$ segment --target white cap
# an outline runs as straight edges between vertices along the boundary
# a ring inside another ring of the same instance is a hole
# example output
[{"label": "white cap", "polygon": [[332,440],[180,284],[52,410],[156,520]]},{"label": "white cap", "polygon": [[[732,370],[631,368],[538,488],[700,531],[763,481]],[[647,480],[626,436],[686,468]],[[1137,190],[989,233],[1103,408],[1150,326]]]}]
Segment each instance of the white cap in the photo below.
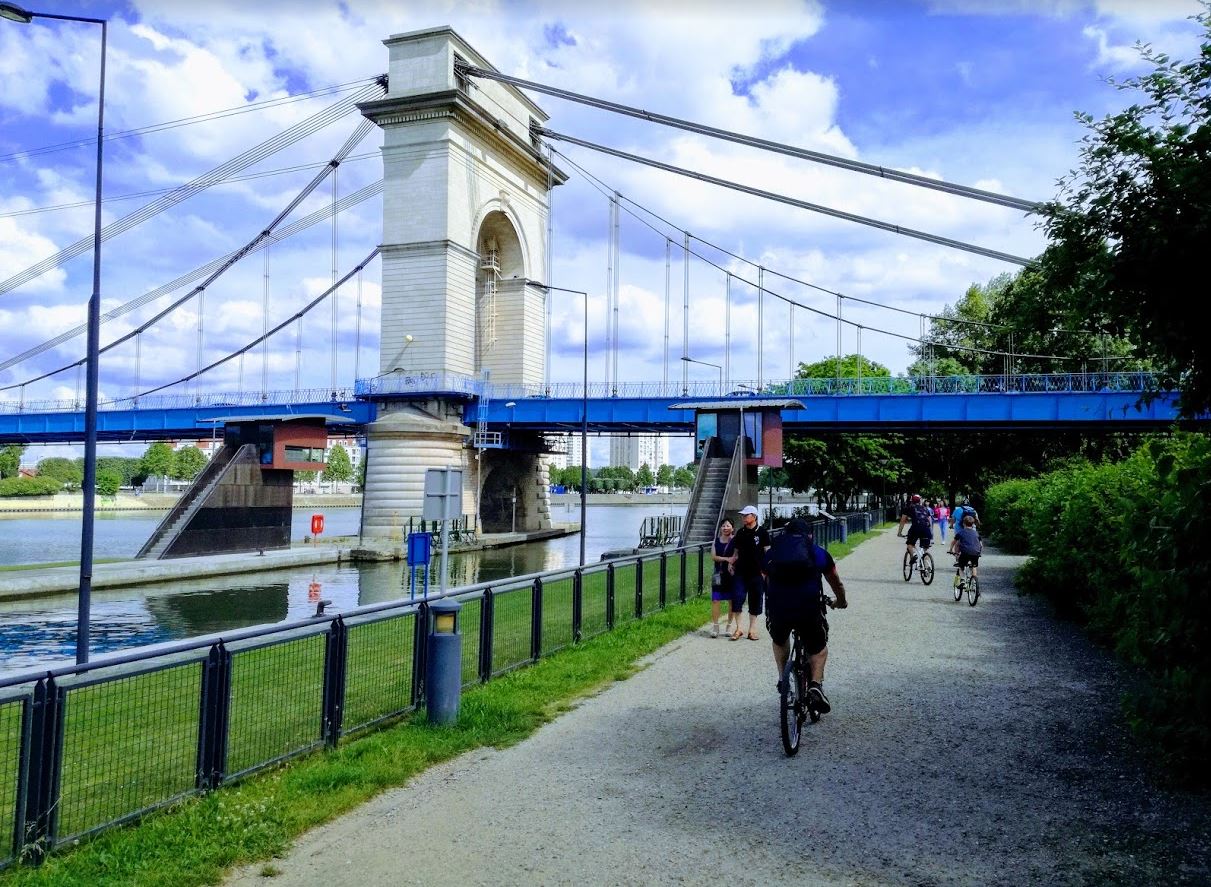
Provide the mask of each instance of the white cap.
[{"label": "white cap", "polygon": [[743,508],[740,512],[741,515],[751,515],[759,518],[760,516],[758,509],[754,506],[749,505]]}]

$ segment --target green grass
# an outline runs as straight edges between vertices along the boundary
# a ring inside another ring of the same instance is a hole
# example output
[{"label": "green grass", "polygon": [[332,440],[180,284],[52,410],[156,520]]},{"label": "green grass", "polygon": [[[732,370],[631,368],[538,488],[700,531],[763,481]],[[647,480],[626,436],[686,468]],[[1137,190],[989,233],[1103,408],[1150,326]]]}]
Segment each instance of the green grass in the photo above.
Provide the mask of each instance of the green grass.
[{"label": "green grass", "polygon": [[172,885],[176,887],[217,883],[229,866],[269,859],[285,851],[291,840],[306,830],[347,811],[385,789],[396,786],[430,766],[480,746],[505,747],[523,739],[584,696],[633,673],[637,660],[705,622],[709,608],[704,597],[697,597],[586,644],[573,647],[464,693],[459,723],[452,727],[430,727],[422,714],[410,715],[398,724],[203,797],[190,799],[137,825],[109,831],[71,851],[52,855],[40,868],[14,867],[0,874],[0,885],[89,885]]}]

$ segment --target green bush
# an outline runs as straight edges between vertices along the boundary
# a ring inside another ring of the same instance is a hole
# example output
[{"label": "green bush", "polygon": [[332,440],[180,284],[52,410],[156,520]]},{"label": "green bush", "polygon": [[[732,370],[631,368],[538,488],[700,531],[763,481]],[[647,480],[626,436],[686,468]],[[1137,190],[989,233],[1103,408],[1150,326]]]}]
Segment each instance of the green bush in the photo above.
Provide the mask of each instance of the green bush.
[{"label": "green bush", "polygon": [[1184,434],[1150,442],[1121,464],[1071,465],[1032,481],[998,484],[989,490],[987,514],[998,528],[1022,525],[1032,558],[1016,577],[1020,588],[1049,596],[1061,612],[1081,619],[1128,661],[1145,669],[1150,679],[1148,690],[1127,699],[1131,723],[1154,740],[1158,753],[1185,776],[1206,783],[1211,775],[1211,734],[1206,725],[1211,723],[1211,558],[1205,537],[1211,518],[1211,440],[1202,435]]},{"label": "green bush", "polygon": [[985,496],[985,507],[982,516],[982,532],[993,538],[1000,547],[1015,554],[1028,553],[1029,547],[1026,531],[1026,518],[1033,506],[1034,497],[1038,492],[1039,480],[1015,479],[996,484],[989,488]]},{"label": "green bush", "polygon": [[11,478],[0,479],[0,497],[21,497],[53,495],[62,489],[62,482],[54,478],[32,477],[13,477]]}]

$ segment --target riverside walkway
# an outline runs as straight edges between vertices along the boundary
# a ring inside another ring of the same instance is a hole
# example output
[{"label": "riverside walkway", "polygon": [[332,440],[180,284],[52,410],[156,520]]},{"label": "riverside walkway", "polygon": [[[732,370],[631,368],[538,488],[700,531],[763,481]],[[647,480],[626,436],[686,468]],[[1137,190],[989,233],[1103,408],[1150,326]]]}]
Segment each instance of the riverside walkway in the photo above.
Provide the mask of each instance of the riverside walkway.
[{"label": "riverside walkway", "polygon": [[1010,578],[1022,559],[989,552],[981,562],[982,596],[977,608],[953,602],[944,554],[932,587],[900,579],[901,542],[890,530],[863,544],[840,564],[852,606],[833,615],[827,688],[835,711],[807,730],[799,757],[787,759],[781,749],[769,643],[688,635],[657,652],[638,675],[609,687],[511,749],[479,750],[435,768],[300,839],[267,880],[259,863],[231,874],[228,885],[391,884],[836,884],[1207,883],[1211,876],[1211,801],[1160,787],[1122,723],[1117,701],[1131,674],[1073,626],[1055,620],[1045,602],[1016,596]]}]

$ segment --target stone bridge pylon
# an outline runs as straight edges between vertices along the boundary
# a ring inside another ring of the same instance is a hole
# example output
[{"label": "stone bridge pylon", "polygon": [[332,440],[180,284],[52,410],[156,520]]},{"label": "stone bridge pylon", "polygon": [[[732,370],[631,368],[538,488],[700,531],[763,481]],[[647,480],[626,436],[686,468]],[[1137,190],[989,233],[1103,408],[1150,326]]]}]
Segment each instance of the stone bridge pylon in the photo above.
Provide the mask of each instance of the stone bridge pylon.
[{"label": "stone bridge pylon", "polygon": [[541,383],[545,377],[546,293],[527,281],[545,281],[548,245],[546,238],[551,188],[567,178],[542,155],[529,130],[548,116],[516,88],[491,81],[469,82],[456,71],[460,62],[491,69],[492,65],[448,26],[389,37],[389,86],[384,98],[360,105],[361,112],[383,129],[384,209],[382,248],[382,323],[379,373],[389,391],[392,377],[436,379],[434,385],[382,402],[378,420],[367,428],[367,467],[362,536],[385,539],[397,536],[409,517],[421,514],[425,470],[448,466],[464,468],[464,513],[478,516],[481,532],[547,529],[550,525],[543,439],[513,436],[506,449],[475,449],[471,429],[462,423],[465,403],[450,380],[489,377],[497,383]]}]

